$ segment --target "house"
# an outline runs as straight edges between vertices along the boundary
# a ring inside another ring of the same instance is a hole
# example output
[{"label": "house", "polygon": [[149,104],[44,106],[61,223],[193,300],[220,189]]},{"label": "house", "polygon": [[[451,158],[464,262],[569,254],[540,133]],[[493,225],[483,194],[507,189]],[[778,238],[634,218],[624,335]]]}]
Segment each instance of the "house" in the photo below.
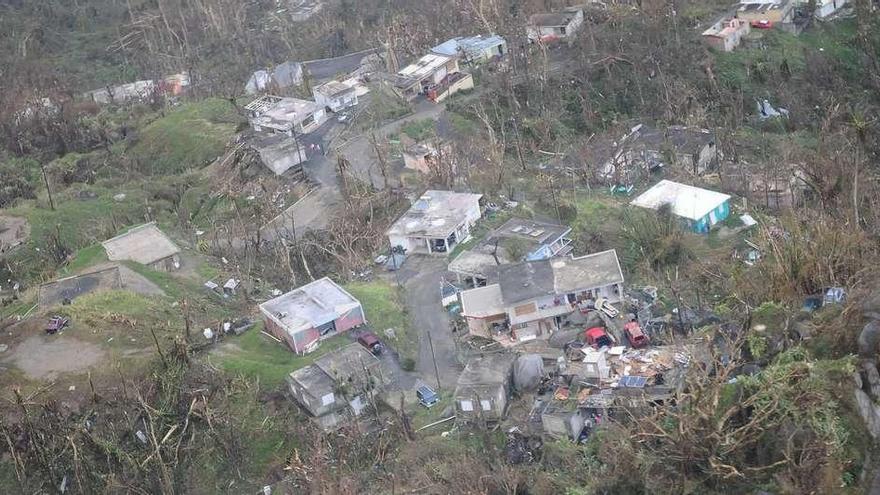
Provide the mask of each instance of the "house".
[{"label": "house", "polygon": [[374,404],[374,397],[382,391],[389,381],[390,375],[383,368],[379,359],[358,343],[352,343],[338,350],[329,353],[319,358],[312,364],[291,372],[286,378],[287,385],[293,398],[321,428],[327,431],[334,429],[350,418],[359,416]]},{"label": "house", "polygon": [[416,62],[402,69],[390,79],[392,86],[403,99],[412,100],[420,95],[424,95],[433,101],[438,103],[455,93],[459,91],[473,88],[473,79],[470,74],[461,72],[457,57],[436,54],[432,53],[424,56]]},{"label": "house", "polygon": [[567,237],[571,231],[570,227],[554,223],[520,218],[512,218],[491,232],[480,242],[472,248],[462,251],[449,265],[448,270],[456,274],[458,282],[470,287],[478,287],[483,286],[496,276],[500,265],[528,261],[535,261],[571,253],[571,240]]},{"label": "house", "polygon": [[248,145],[259,157],[260,161],[277,176],[282,176],[296,181],[305,180],[305,173],[302,164],[309,159],[307,149],[297,139],[293,139],[283,134],[258,134],[252,137]]},{"label": "house", "polygon": [[506,347],[537,339],[547,339],[559,329],[564,318],[579,308],[582,304],[602,298],[610,303],[619,303],[622,299],[624,278],[615,249],[579,257],[558,257],[537,261],[531,261],[499,267],[498,283],[475,289],[462,291],[459,295],[462,309],[461,314],[465,320],[470,334],[496,340]]},{"label": "house", "polygon": [[632,185],[641,177],[670,165],[691,174],[702,175],[714,168],[723,156],[717,144],[714,132],[706,129],[675,125],[659,129],[646,124],[638,124],[630,129],[622,138],[615,138],[612,143],[599,143],[592,147],[593,154],[599,163],[598,171],[601,178],[613,185]]},{"label": "house", "polygon": [[158,86],[155,80],[143,80],[125,84],[107,87],[91,91],[86,93],[85,97],[99,104],[122,103],[134,100],[146,100],[158,92]]},{"label": "house", "polygon": [[313,88],[313,95],[316,103],[322,105],[333,112],[338,112],[358,104],[358,96],[356,88],[345,83],[334,80]]},{"label": "house", "polygon": [[316,349],[322,340],[347,331],[364,324],[366,320],[361,303],[345,290],[330,279],[325,277],[295,289],[287,293],[260,304],[259,308],[264,318],[267,331],[282,341],[296,354],[305,354]]},{"label": "house", "polygon": [[155,221],[132,228],[122,234],[101,243],[110,261],[133,261],[159,271],[172,271],[180,268],[180,249],[157,227]]},{"label": "house", "polygon": [[[816,0],[816,9],[814,15],[818,18],[823,19],[833,15],[844,6],[848,3],[847,0]],[[810,1],[802,0],[799,2],[803,5],[808,5]]]},{"label": "house", "polygon": [[[435,172],[444,164],[448,164],[454,161],[451,143],[441,141],[436,143],[425,141],[409,146],[403,150],[403,156],[405,168],[418,171],[425,174],[430,174]],[[454,166],[450,168],[454,173]]]},{"label": "house", "polygon": [[496,423],[504,419],[507,409],[509,392],[510,392],[515,355],[506,353],[496,353],[473,359],[467,363],[458,380],[456,388],[453,394],[456,422],[460,424],[487,422]]},{"label": "house", "polygon": [[791,22],[793,15],[793,5],[789,0],[775,1],[743,0],[740,4],[736,11],[736,18],[749,22],[751,27],[762,28],[767,28]]},{"label": "house", "polygon": [[478,65],[494,61],[504,57],[507,53],[507,44],[504,38],[494,34],[485,37],[481,35],[466,37],[456,37],[436,46],[431,49],[431,53],[452,57],[457,57],[465,63],[471,65]]},{"label": "house", "polygon": [[304,75],[302,64],[298,62],[289,61],[278,65],[272,70],[267,69],[255,71],[249,79],[245,88],[247,94],[251,95],[268,91],[280,91],[292,87],[301,85],[303,81]]},{"label": "house", "polygon": [[256,99],[245,106],[251,125],[256,132],[264,132],[281,133],[291,137],[300,134],[307,134],[317,129],[327,118],[324,106],[314,102],[295,98],[266,95]]},{"label": "house", "polygon": [[447,253],[457,245],[470,237],[470,230],[481,217],[480,199],[482,194],[461,193],[437,190],[428,190],[396,221],[387,232],[391,247],[402,247],[408,255],[418,253],[424,254]]},{"label": "house", "polygon": [[719,51],[730,52],[734,50],[740,43],[743,37],[749,34],[751,27],[749,21],[735,18],[724,17],[716,22],[702,33],[703,40],[711,47]]},{"label": "house", "polygon": [[706,233],[716,224],[724,220],[729,216],[730,210],[729,203],[730,199],[729,195],[667,180],[662,180],[632,201],[632,205],[644,208],[656,210],[665,205],[670,205],[673,214],[683,219],[690,229],[698,233]]},{"label": "house", "polygon": [[530,16],[527,29],[527,36],[530,42],[552,42],[557,40],[573,38],[582,25],[584,20],[583,10],[579,8],[569,8],[557,13],[541,13]]}]

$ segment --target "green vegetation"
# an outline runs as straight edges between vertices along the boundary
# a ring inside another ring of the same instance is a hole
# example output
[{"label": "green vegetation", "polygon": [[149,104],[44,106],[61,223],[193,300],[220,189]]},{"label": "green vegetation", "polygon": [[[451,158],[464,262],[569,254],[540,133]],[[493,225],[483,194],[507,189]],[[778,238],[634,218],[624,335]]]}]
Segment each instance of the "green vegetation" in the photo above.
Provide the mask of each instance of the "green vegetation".
[{"label": "green vegetation", "polygon": [[[411,327],[401,293],[395,286],[383,281],[376,280],[371,282],[354,282],[346,285],[345,289],[361,302],[368,322],[380,339],[387,343],[397,351],[402,358],[410,358],[415,360],[418,356],[418,335]],[[384,333],[386,329],[394,329],[394,338],[390,338]]]},{"label": "green vegetation", "polygon": [[187,103],[171,110],[165,115],[145,126],[138,137],[137,142],[131,150],[132,159],[140,164],[139,168],[151,175],[178,173],[191,169],[201,168],[222,154],[228,141],[232,137],[241,118],[234,113],[234,109],[228,101],[217,99],[209,99],[198,102]]},{"label": "green vegetation", "polygon": [[91,267],[107,260],[106,252],[101,244],[94,244],[94,245],[78,250],[68,264],[64,267],[63,274],[76,274],[87,268]]},{"label": "green vegetation", "polygon": [[123,290],[107,290],[84,295],[74,299],[71,305],[57,308],[57,312],[69,315],[77,337],[99,343],[108,342],[111,348],[153,348],[154,344],[149,329],[154,330],[157,336],[163,343],[183,335],[183,317],[171,304],[168,299],[160,296],[146,296]]},{"label": "green vegetation", "polygon": [[298,356],[283,345],[276,342],[261,334],[263,323],[259,322],[239,338],[229,339],[216,355],[216,359],[225,371],[258,380],[261,385],[268,388],[276,388],[282,384],[289,373],[312,363],[318,358],[327,353],[351,343],[346,335],[339,335],[322,341],[317,350],[304,356]]},{"label": "green vegetation", "polygon": [[436,121],[429,118],[428,119],[424,119],[412,121],[405,124],[401,127],[402,132],[415,141],[422,141],[430,138],[435,135]]},{"label": "green vegetation", "polygon": [[[444,412],[448,412],[447,409],[453,405],[452,394],[450,390],[438,391],[440,396],[440,400],[430,408],[426,408],[420,404],[416,404],[411,416],[411,424],[414,429],[427,425],[449,416],[443,416]],[[435,430],[428,431],[427,434],[435,434],[441,431],[450,429],[455,424],[451,421],[442,425],[438,425]]]}]

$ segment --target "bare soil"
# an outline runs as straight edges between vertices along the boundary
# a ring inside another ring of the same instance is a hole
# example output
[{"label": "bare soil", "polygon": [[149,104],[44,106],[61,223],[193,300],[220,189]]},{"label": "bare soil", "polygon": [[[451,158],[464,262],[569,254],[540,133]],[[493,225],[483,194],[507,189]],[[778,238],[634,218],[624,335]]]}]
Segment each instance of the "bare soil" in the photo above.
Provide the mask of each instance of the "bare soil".
[{"label": "bare soil", "polygon": [[0,215],[0,254],[13,249],[28,240],[30,233],[30,228],[29,224],[25,218],[5,215]]},{"label": "bare soil", "polygon": [[103,361],[106,353],[97,345],[81,341],[66,333],[58,335],[45,335],[33,334],[29,336],[8,351],[4,357],[0,359],[0,363],[13,365],[20,370],[29,378],[35,380],[53,380],[61,374],[83,372]]}]

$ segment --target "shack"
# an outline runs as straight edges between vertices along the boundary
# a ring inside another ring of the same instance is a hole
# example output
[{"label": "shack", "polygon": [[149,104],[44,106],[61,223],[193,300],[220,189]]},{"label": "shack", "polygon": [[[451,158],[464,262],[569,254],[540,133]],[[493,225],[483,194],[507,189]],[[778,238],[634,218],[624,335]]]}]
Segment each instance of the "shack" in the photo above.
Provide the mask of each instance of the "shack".
[{"label": "shack", "polygon": [[513,366],[516,356],[512,354],[499,353],[472,359],[466,366],[459,378],[454,394],[456,421],[461,424],[482,422],[493,423],[503,420],[507,411],[508,397],[511,385]]}]

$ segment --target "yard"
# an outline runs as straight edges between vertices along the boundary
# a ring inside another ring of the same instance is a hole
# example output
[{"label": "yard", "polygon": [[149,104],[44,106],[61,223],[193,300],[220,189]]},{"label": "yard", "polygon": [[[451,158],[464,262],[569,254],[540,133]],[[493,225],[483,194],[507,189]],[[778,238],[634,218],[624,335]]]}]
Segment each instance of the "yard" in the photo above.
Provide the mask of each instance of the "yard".
[{"label": "yard", "polygon": [[[354,282],[346,285],[345,289],[361,302],[369,325],[379,337],[397,351],[403,362],[406,358],[415,361],[418,355],[418,335],[411,327],[402,298],[402,294],[391,284],[384,281],[377,280],[369,282]],[[384,332],[388,329],[393,329],[393,338]]]}]

